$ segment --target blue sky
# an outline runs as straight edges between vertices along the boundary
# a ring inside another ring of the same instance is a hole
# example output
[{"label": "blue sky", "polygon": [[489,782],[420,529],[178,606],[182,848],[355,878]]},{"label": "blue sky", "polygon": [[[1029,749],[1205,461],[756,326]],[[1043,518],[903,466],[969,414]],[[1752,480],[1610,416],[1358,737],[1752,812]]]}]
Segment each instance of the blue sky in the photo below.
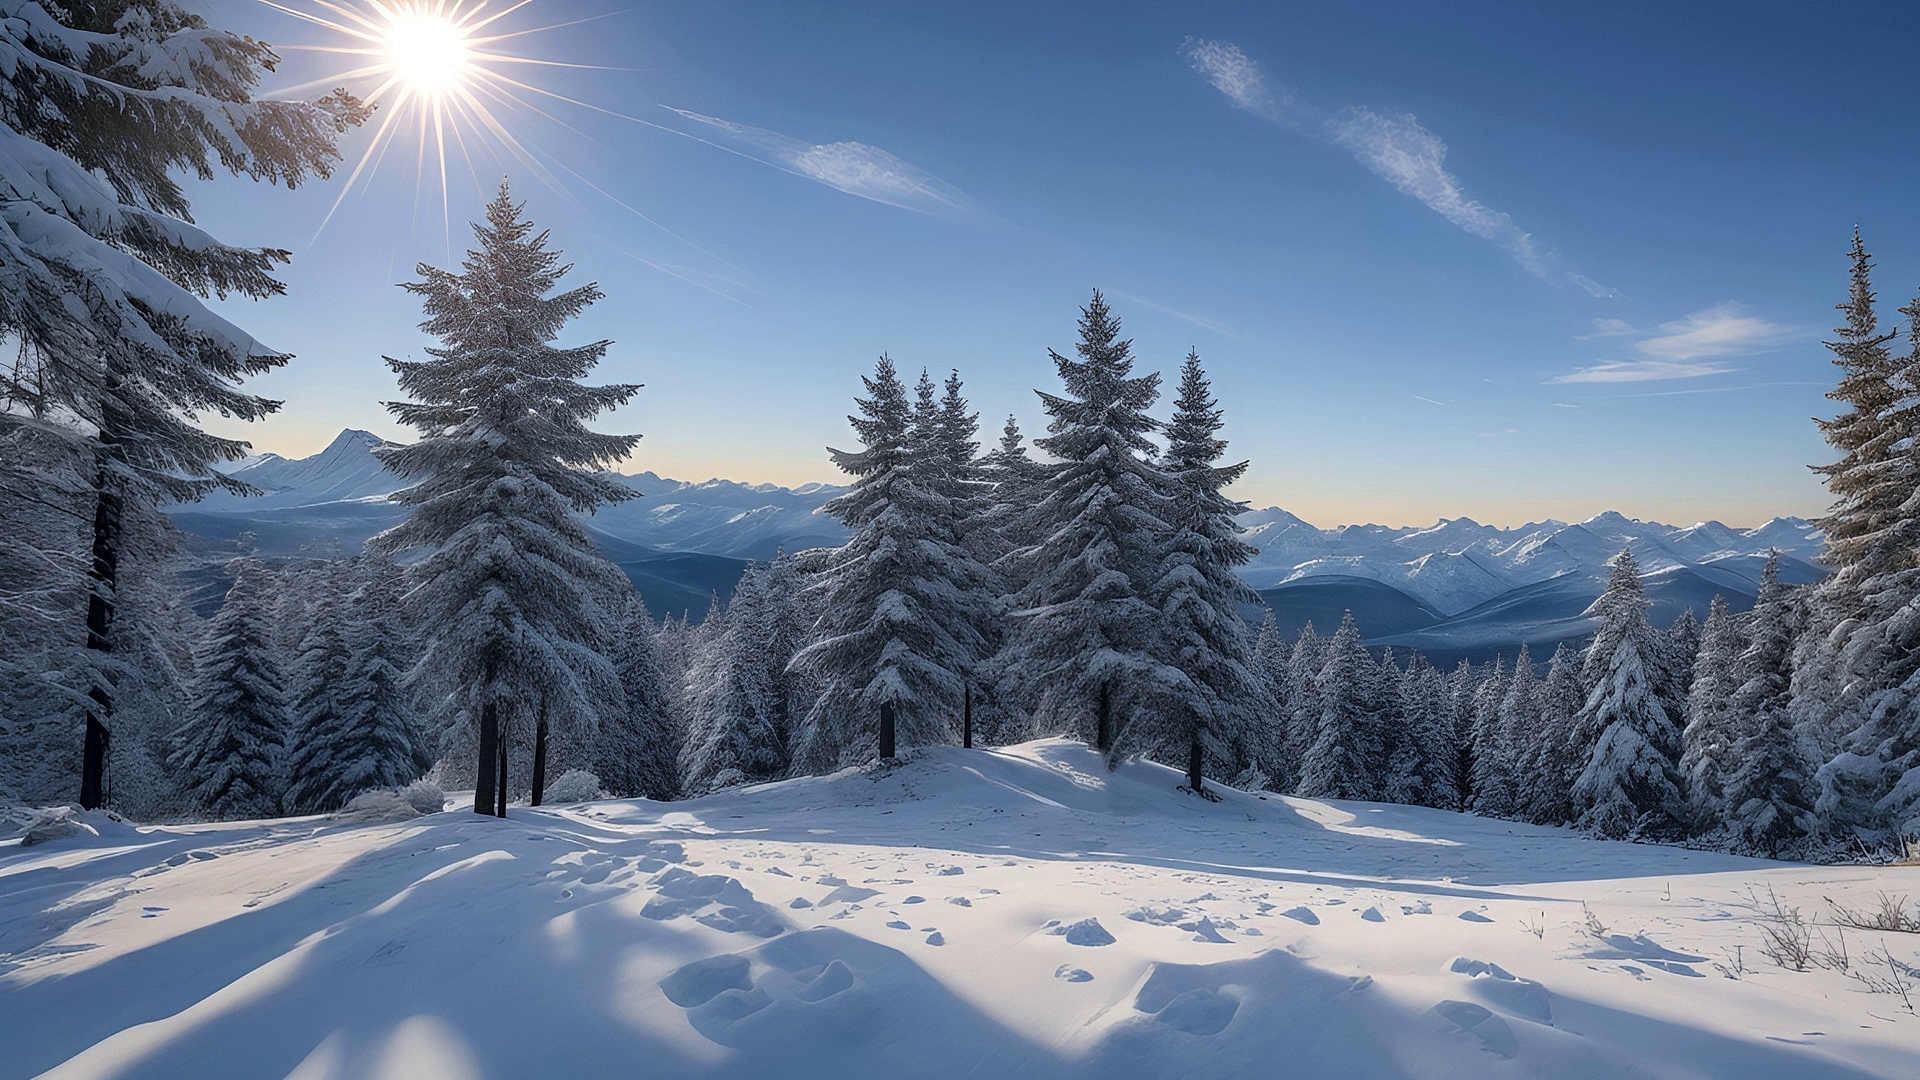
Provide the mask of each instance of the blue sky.
[{"label": "blue sky", "polygon": [[[201,186],[195,215],[225,240],[293,248],[287,297],[226,310],[294,362],[256,386],[288,403],[270,422],[235,426],[266,451],[310,454],[346,425],[404,438],[378,403],[396,394],[380,355],[418,356],[417,305],[393,284],[464,250],[463,228],[503,173],[579,269],[608,293],[572,336],[616,339],[604,378],[648,384],[606,427],[646,434],[631,469],[789,484],[838,478],[822,447],[851,441],[844,419],[860,376],[884,350],[908,370],[960,368],[991,435],[1011,410],[1032,435],[1044,424],[1031,390],[1055,386],[1046,348],[1069,349],[1078,307],[1098,285],[1123,317],[1142,367],[1170,373],[1194,346],[1213,374],[1235,453],[1254,462],[1236,495],[1319,523],[1426,523],[1446,515],[1507,524],[1616,509],[1636,517],[1752,525],[1776,514],[1818,514],[1826,499],[1807,466],[1830,457],[1808,418],[1829,413],[1833,370],[1819,342],[1836,322],[1850,228],[1860,224],[1876,257],[1885,318],[1920,286],[1920,155],[1913,149],[1910,70],[1900,46],[1920,29],[1912,6],[1715,4],[617,4],[594,0],[535,0],[494,26],[517,31],[606,16],[513,39],[500,49],[599,68],[512,67],[509,74],[604,111],[521,93],[541,109],[495,109],[549,177],[491,146],[452,160],[445,212],[436,160],[410,131],[341,199],[347,173],[296,192],[226,181]],[[341,40],[252,0],[218,0],[205,8],[219,25],[286,46]],[[289,49],[267,92],[343,70],[341,57]],[[373,137],[362,129],[342,145],[351,166]]]}]

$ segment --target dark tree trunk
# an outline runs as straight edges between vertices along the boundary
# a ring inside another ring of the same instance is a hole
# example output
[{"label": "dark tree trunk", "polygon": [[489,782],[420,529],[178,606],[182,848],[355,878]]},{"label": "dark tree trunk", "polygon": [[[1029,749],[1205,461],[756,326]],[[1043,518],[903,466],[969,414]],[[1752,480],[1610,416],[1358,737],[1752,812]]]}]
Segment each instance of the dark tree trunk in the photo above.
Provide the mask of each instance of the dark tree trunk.
[{"label": "dark tree trunk", "polygon": [[508,740],[504,737],[499,740],[497,760],[498,773],[496,787],[496,817],[507,818],[509,749]]},{"label": "dark tree trunk", "polygon": [[1189,789],[1196,794],[1205,794],[1203,771],[1204,759],[1203,747],[1198,730],[1194,730],[1190,739],[1187,772]]},{"label": "dark tree trunk", "polygon": [[1110,694],[1109,687],[1103,683],[1100,690],[1098,718],[1096,736],[1096,748],[1103,753],[1110,751],[1112,744]]},{"label": "dark tree trunk", "polygon": [[[109,653],[111,645],[110,632],[114,614],[122,511],[119,496],[112,488],[104,450],[99,457],[96,479],[96,510],[94,520],[87,622],[87,648],[92,652]],[[112,710],[112,698],[103,663],[96,666],[88,694],[91,703],[87,711],[80,802],[83,809],[96,809],[103,805],[107,794],[105,785],[106,763],[111,733],[108,723]]]},{"label": "dark tree trunk", "polygon": [[879,755],[882,760],[894,759],[895,754],[895,712],[891,703],[883,703],[880,708]]},{"label": "dark tree trunk", "polygon": [[495,763],[500,756],[499,751],[497,713],[495,703],[489,702],[483,706],[480,728],[474,809],[477,814],[493,815],[495,808]]},{"label": "dark tree trunk", "polygon": [[542,804],[546,774],[548,735],[548,725],[544,712],[537,725],[532,778],[531,805],[536,807]]},{"label": "dark tree trunk", "polygon": [[963,748],[971,749],[973,745],[973,726],[971,708],[971,684],[963,686]]}]

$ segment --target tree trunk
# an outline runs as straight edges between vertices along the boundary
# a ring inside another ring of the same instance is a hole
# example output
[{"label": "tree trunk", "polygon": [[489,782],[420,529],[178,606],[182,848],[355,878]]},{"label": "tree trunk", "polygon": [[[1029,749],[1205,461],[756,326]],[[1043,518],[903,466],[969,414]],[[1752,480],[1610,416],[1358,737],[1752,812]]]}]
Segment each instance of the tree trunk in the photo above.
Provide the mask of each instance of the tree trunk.
[{"label": "tree trunk", "polygon": [[1204,756],[1202,742],[1197,728],[1191,735],[1190,741],[1187,772],[1189,789],[1197,796],[1205,793],[1203,773]]},{"label": "tree trunk", "polygon": [[480,728],[474,809],[475,813],[492,816],[495,808],[495,763],[499,756],[497,712],[495,704],[490,701],[483,706]]},{"label": "tree trunk", "polygon": [[509,749],[508,740],[503,737],[499,740],[497,760],[498,773],[496,787],[496,817],[507,818]]},{"label": "tree trunk", "polygon": [[543,711],[537,726],[532,778],[531,805],[537,807],[542,804],[546,775],[548,736],[548,724]]},{"label": "tree trunk", "polygon": [[[122,513],[119,495],[113,491],[104,449],[97,457],[96,498],[87,618],[87,649],[100,654],[110,653],[110,631],[115,609],[115,595]],[[96,661],[88,694],[91,703],[87,711],[80,802],[83,809],[96,809],[104,804],[106,761],[111,732],[107,724],[112,712],[111,688],[104,675],[104,654]]]},{"label": "tree trunk", "polygon": [[971,688],[968,684],[963,686],[963,748],[971,749],[973,745],[973,726],[971,706]]},{"label": "tree trunk", "polygon": [[1104,682],[1100,690],[1099,707],[1096,737],[1096,747],[1102,754],[1111,749],[1112,741],[1111,728],[1110,689]]},{"label": "tree trunk", "polygon": [[879,755],[882,760],[894,759],[895,754],[895,712],[891,703],[883,703],[880,708]]}]

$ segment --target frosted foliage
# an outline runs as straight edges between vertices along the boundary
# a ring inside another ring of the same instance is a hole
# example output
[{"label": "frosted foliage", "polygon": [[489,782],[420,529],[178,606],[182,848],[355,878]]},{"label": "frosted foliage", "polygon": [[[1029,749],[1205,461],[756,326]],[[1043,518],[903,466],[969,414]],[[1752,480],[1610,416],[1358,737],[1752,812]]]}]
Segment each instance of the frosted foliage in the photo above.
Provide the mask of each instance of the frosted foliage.
[{"label": "frosted foliage", "polygon": [[1120,324],[1098,292],[1083,311],[1076,359],[1049,352],[1066,392],[1038,394],[1049,418],[1048,436],[1036,444],[1056,460],[1043,487],[1016,526],[1025,543],[999,561],[1004,573],[1017,584],[1008,643],[997,664],[1004,695],[1029,706],[1038,730],[1068,734],[1101,746],[1102,715],[1106,717],[1105,747],[1111,760],[1152,746],[1151,734],[1170,714],[1186,708],[1194,693],[1190,677],[1176,665],[1157,599],[1175,507],[1169,476],[1155,464],[1156,448],[1149,435],[1161,425],[1145,412],[1159,397],[1158,375],[1133,376],[1131,342],[1119,337]]},{"label": "frosted foliage", "polygon": [[293,721],[287,756],[288,810],[303,813],[331,811],[361,790],[402,785],[418,776],[429,759],[415,744],[419,734],[401,671],[408,637],[398,618],[400,571],[385,559],[372,554],[350,563],[326,564],[310,573],[324,584],[302,620],[307,629],[300,643],[294,671]]},{"label": "frosted foliage", "polygon": [[1583,664],[1593,686],[1576,721],[1575,737],[1587,749],[1586,764],[1573,784],[1572,796],[1579,826],[1612,837],[1673,835],[1680,829],[1685,810],[1675,761],[1680,735],[1653,690],[1650,656],[1653,640],[1636,563],[1628,551],[1614,558],[1607,590],[1591,609],[1601,622]]},{"label": "frosted foliage", "polygon": [[185,722],[177,729],[171,764],[180,771],[197,804],[210,815],[227,818],[266,817],[281,812],[282,755],[289,718],[284,671],[264,615],[265,592],[270,588],[267,570],[248,559],[230,564],[235,580],[196,653],[193,698]]},{"label": "frosted foliage", "polygon": [[809,642],[791,661],[791,669],[817,686],[817,695],[792,734],[791,763],[800,771],[820,773],[875,757],[882,704],[894,709],[897,748],[956,742],[966,684],[996,645],[1001,609],[999,582],[964,538],[968,509],[954,455],[961,441],[939,409],[931,381],[922,374],[916,407],[887,357],[882,356],[850,421],[864,448],[859,451],[830,451],[837,466],[857,478],[851,487],[822,508],[854,533],[845,546],[822,552],[809,565],[808,595],[818,614]]},{"label": "frosted foliage", "polygon": [[276,404],[237,390],[238,379],[275,367],[286,359],[208,309],[201,297],[234,293],[259,298],[283,291],[270,272],[288,252],[225,246],[191,223],[178,172],[209,180],[217,170],[289,184],[329,173],[342,126],[366,115],[358,103],[337,94],[316,104],[248,100],[260,77],[278,58],[260,41],[217,30],[170,2],[56,5],[0,0],[0,281],[0,331],[23,345],[0,385],[0,424],[46,420],[88,437],[117,484],[146,498],[190,498],[223,481],[209,465],[243,455],[246,443],[207,434],[192,422],[197,413],[257,419]]},{"label": "frosted foliage", "polygon": [[785,776],[796,717],[806,709],[800,674],[787,670],[811,626],[801,575],[794,560],[785,556],[770,564],[748,568],[714,634],[700,644],[687,672],[686,700],[691,730],[680,760],[688,791],[704,792],[726,784],[770,780]]},{"label": "frosted foliage", "polygon": [[1376,797],[1380,777],[1376,768],[1382,739],[1379,702],[1375,695],[1374,661],[1362,645],[1358,629],[1349,613],[1328,645],[1316,685],[1321,706],[1316,733],[1300,765],[1299,794],[1311,797],[1366,799]]},{"label": "frosted foliage", "polygon": [[563,773],[549,785],[544,793],[544,802],[548,804],[565,804],[585,802],[606,798],[608,794],[602,790],[599,778],[590,771],[575,769]]},{"label": "frosted foliage", "polygon": [[1732,696],[1740,686],[1739,660],[1746,647],[1745,634],[1723,597],[1717,595],[1712,599],[1693,670],[1689,719],[1682,733],[1682,754],[1679,765],[1686,782],[1691,818],[1697,828],[1712,829],[1722,823],[1725,810],[1724,793],[1726,775],[1732,766],[1736,733]]},{"label": "frosted foliage", "polygon": [[1222,493],[1245,472],[1247,462],[1220,466],[1227,444],[1217,436],[1224,419],[1197,354],[1190,353],[1184,364],[1161,467],[1170,479],[1169,531],[1154,592],[1172,665],[1184,675],[1182,698],[1171,708],[1147,716],[1137,729],[1123,731],[1127,750],[1137,747],[1166,763],[1185,766],[1190,743],[1200,742],[1213,771],[1230,776],[1250,767],[1264,767],[1271,740],[1267,728],[1273,709],[1269,686],[1254,668],[1255,641],[1239,608],[1259,598],[1235,571],[1251,559],[1255,550],[1242,539],[1236,517],[1247,507]]},{"label": "frosted foliage", "polygon": [[564,348],[551,344],[567,323],[602,295],[593,284],[555,292],[569,268],[525,219],[503,184],[459,273],[419,265],[421,279],[404,287],[422,298],[427,316],[421,327],[440,341],[422,361],[387,360],[412,401],[388,403],[396,418],[420,431],[418,442],[377,450],[382,462],[411,484],[392,497],[413,510],[404,522],[374,539],[374,547],[389,552],[425,549],[412,598],[427,633],[419,668],[450,683],[468,724],[477,723],[486,704],[497,705],[508,746],[529,746],[538,717],[549,717],[557,747],[585,748],[605,713],[626,707],[620,675],[608,657],[616,631],[609,606],[631,587],[621,572],[598,553],[579,514],[638,495],[603,470],[631,452],[639,436],[596,433],[585,423],[629,400],[637,385],[586,386],[579,382],[604,357],[609,341]]},{"label": "frosted foliage", "polygon": [[1766,565],[1757,602],[1749,617],[1749,642],[1737,666],[1741,683],[1731,698],[1732,734],[1736,736],[1724,782],[1725,823],[1734,841],[1746,849],[1772,856],[1813,829],[1807,797],[1807,771],[1789,722],[1790,665],[1797,618],[1791,596],[1778,580],[1779,563],[1777,554]]},{"label": "frosted foliage", "polygon": [[673,674],[656,643],[656,628],[642,600],[629,589],[615,589],[608,601],[613,624],[610,658],[622,689],[622,701],[604,705],[597,730],[591,734],[590,745],[557,759],[589,758],[608,793],[616,797],[674,798],[682,792],[681,778],[676,759],[684,738]]}]

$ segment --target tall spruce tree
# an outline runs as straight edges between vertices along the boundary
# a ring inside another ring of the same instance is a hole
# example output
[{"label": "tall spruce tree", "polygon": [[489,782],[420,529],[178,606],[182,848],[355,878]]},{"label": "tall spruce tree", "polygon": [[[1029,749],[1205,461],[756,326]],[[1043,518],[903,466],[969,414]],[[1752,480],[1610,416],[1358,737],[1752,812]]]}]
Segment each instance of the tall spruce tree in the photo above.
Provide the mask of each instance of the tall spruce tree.
[{"label": "tall spruce tree", "polygon": [[1044,487],[1016,527],[1026,543],[1000,560],[1008,576],[1023,584],[1013,599],[1013,626],[997,665],[1005,695],[1029,704],[1039,730],[1071,733],[1105,754],[1110,766],[1127,753],[1151,748],[1146,736],[1170,709],[1179,709],[1192,692],[1190,679],[1170,663],[1171,651],[1155,593],[1165,564],[1174,503],[1169,477],[1157,467],[1152,433],[1161,425],[1145,412],[1159,397],[1159,375],[1134,376],[1130,341],[1120,337],[1120,323],[1097,290],[1082,312],[1076,360],[1049,350],[1066,394],[1038,393],[1050,418],[1048,436],[1036,444],[1056,459]]},{"label": "tall spruce tree", "polygon": [[620,588],[607,604],[614,623],[610,658],[622,690],[620,707],[605,709],[585,755],[604,789],[616,797],[643,797],[662,801],[679,796],[682,787],[677,758],[685,737],[669,667],[656,646],[656,628],[643,599],[629,588]]},{"label": "tall spruce tree", "polygon": [[1789,721],[1791,659],[1797,618],[1791,593],[1779,579],[1779,555],[1775,551],[1766,562],[1756,606],[1749,615],[1749,643],[1738,663],[1740,682],[1729,705],[1737,734],[1724,780],[1725,822],[1734,841],[1746,849],[1771,856],[1781,855],[1783,847],[1812,831],[1807,772]]},{"label": "tall spruce tree", "polygon": [[992,647],[999,616],[998,584],[965,541],[966,512],[957,495],[952,441],[924,373],[917,408],[897,376],[892,360],[882,355],[850,420],[865,449],[852,452],[829,449],[837,466],[857,478],[851,488],[822,507],[853,531],[847,545],[821,554],[809,588],[819,613],[811,642],[792,659],[793,670],[815,681],[819,694],[793,736],[793,762],[798,771],[824,772],[892,753],[894,748],[949,743],[957,736],[969,678]]},{"label": "tall spruce tree", "polygon": [[1542,824],[1563,824],[1573,819],[1570,788],[1584,765],[1575,734],[1578,716],[1584,700],[1580,655],[1570,642],[1562,641],[1556,648],[1539,691],[1540,729],[1531,757],[1524,764],[1523,806],[1526,819]]},{"label": "tall spruce tree", "polygon": [[1573,784],[1572,797],[1578,825],[1607,837],[1670,837],[1681,833],[1686,812],[1675,758],[1679,751],[1679,732],[1653,689],[1655,638],[1646,618],[1647,602],[1631,552],[1624,550],[1613,558],[1606,590],[1589,610],[1600,622],[1584,661],[1584,678],[1592,688],[1575,724],[1576,744],[1585,750],[1585,765]]},{"label": "tall spruce tree", "polygon": [[1690,817],[1694,831],[1704,833],[1713,831],[1725,821],[1725,780],[1736,764],[1734,755],[1738,729],[1732,696],[1743,684],[1739,661],[1747,646],[1741,624],[1723,597],[1717,594],[1712,599],[1693,670],[1688,722],[1682,732],[1682,752],[1679,765],[1686,787]]},{"label": "tall spruce tree", "polygon": [[1223,417],[1197,353],[1190,352],[1184,363],[1161,468],[1171,477],[1173,500],[1167,516],[1173,528],[1155,592],[1174,666],[1186,676],[1184,700],[1158,716],[1159,723],[1140,727],[1136,744],[1169,764],[1186,764],[1189,790],[1203,794],[1208,761],[1231,776],[1257,766],[1257,726],[1273,710],[1266,686],[1253,667],[1254,640],[1239,608],[1259,598],[1236,571],[1257,552],[1241,538],[1237,517],[1247,506],[1224,495],[1222,490],[1243,475],[1249,463],[1219,465],[1228,443],[1218,437]]},{"label": "tall spruce tree", "polygon": [[286,668],[274,642],[266,609],[270,573],[257,561],[242,558],[228,565],[235,579],[197,649],[191,701],[187,717],[175,733],[171,763],[199,807],[218,818],[268,817],[281,812],[284,777],[282,759],[289,722]]},{"label": "tall spruce tree", "polygon": [[804,705],[788,664],[803,643],[811,621],[798,617],[797,605],[804,601],[795,561],[784,556],[769,565],[751,567],[736,588],[720,634],[703,643],[689,671],[688,696],[691,727],[681,761],[689,790],[702,792],[738,784],[777,779],[786,774],[797,717]]},{"label": "tall spruce tree", "polygon": [[432,764],[434,753],[418,745],[422,737],[412,712],[402,670],[407,634],[397,617],[399,570],[388,560],[372,554],[353,561],[324,565],[313,573],[326,583],[308,614],[294,674],[293,720],[287,751],[287,809],[303,813],[335,810],[365,789],[405,785]]},{"label": "tall spruce tree", "polygon": [[1377,799],[1382,782],[1376,766],[1381,755],[1382,737],[1375,662],[1362,645],[1359,630],[1349,610],[1326,647],[1325,658],[1316,683],[1321,707],[1315,736],[1301,763],[1298,793],[1304,796],[1320,798]]},{"label": "tall spruce tree", "polygon": [[291,187],[332,169],[339,133],[366,117],[366,109],[342,91],[314,103],[251,100],[261,76],[278,62],[269,45],[219,29],[166,0],[119,0],[109,3],[7,3],[0,30],[7,62],[0,71],[0,330],[10,340],[11,366],[0,371],[0,426],[67,447],[90,494],[84,618],[88,695],[79,802],[100,806],[114,690],[115,608],[129,538],[128,519],[167,501],[196,499],[210,489],[251,490],[212,468],[245,455],[247,443],[208,434],[196,420],[209,413],[252,420],[274,411],[278,403],[240,391],[239,380],[281,366],[289,357],[251,338],[202,303],[208,296],[264,298],[284,291],[272,273],[288,251],[225,245],[193,224],[179,173],[210,180],[218,170]]},{"label": "tall spruce tree", "polygon": [[552,344],[567,324],[603,294],[593,283],[554,293],[570,268],[525,219],[504,182],[474,232],[478,243],[457,273],[421,264],[407,290],[424,299],[424,330],[441,341],[423,361],[386,360],[413,401],[387,404],[397,418],[422,433],[418,442],[375,451],[388,468],[412,484],[392,497],[412,509],[408,518],[373,541],[384,552],[424,549],[415,595],[429,630],[420,666],[451,678],[468,724],[477,722],[476,812],[505,814],[511,749],[543,746],[541,726],[554,720],[592,730],[605,706],[624,697],[609,659],[611,623],[602,598],[630,587],[621,571],[598,553],[579,515],[639,494],[603,470],[629,455],[640,436],[594,433],[585,423],[629,401],[638,385],[583,386],[580,382],[607,352],[607,340],[566,348]]},{"label": "tall spruce tree", "polygon": [[1388,801],[1448,809],[1457,807],[1459,799],[1456,771],[1455,720],[1445,675],[1418,653],[1412,656],[1398,684],[1400,723],[1392,741],[1386,782],[1381,796]]}]

